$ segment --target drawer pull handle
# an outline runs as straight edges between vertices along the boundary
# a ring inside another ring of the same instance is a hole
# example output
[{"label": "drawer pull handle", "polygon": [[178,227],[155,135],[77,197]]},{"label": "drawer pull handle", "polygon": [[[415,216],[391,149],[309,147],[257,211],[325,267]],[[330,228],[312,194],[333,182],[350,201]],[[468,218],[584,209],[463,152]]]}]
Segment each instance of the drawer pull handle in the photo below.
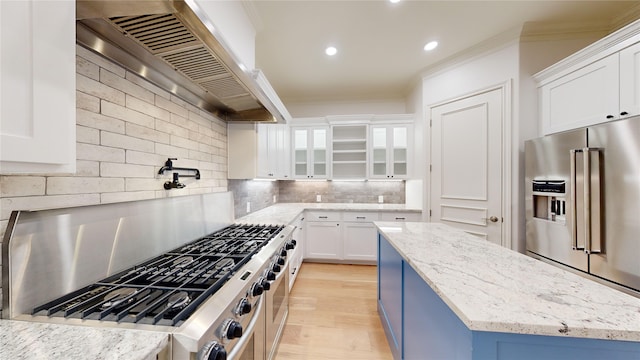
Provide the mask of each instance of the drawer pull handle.
[{"label": "drawer pull handle", "polygon": [[329,217],[327,216],[319,216],[320,219],[326,219]]},{"label": "drawer pull handle", "polygon": [[405,217],[398,217],[394,218],[397,220],[405,220]]},{"label": "drawer pull handle", "polygon": [[356,219],[366,219],[366,217],[364,216],[357,216]]}]

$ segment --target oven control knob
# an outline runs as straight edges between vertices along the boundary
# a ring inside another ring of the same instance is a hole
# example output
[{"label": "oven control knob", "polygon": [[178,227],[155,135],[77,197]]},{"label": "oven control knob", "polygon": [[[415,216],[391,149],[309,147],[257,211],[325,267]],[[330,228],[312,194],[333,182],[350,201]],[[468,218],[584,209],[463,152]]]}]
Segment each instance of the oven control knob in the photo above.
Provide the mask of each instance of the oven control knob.
[{"label": "oven control knob", "polygon": [[267,271],[266,278],[269,281],[274,281],[276,278],[276,274],[272,271]]},{"label": "oven control knob", "polygon": [[296,244],[296,240],[291,240],[290,242],[286,243],[285,248],[286,250],[290,250],[295,248]]},{"label": "oven control knob", "polygon": [[200,350],[197,355],[197,360],[227,360],[227,355],[226,351],[222,345],[215,341],[211,341],[203,346]]},{"label": "oven control knob", "polygon": [[239,302],[234,312],[236,315],[241,316],[250,313],[252,308],[251,303],[246,298],[242,298]]},{"label": "oven control knob", "polygon": [[281,251],[280,256],[285,257],[287,256],[287,249],[283,248]]},{"label": "oven control knob", "polygon": [[[269,291],[271,289],[271,285],[268,280],[269,280],[269,274],[267,274],[267,279],[263,279],[262,284],[263,287],[265,291]],[[273,280],[275,280],[275,274],[271,273],[273,272],[268,272],[272,274],[273,274]]]},{"label": "oven control knob", "polygon": [[233,320],[229,320],[225,325],[222,333],[224,338],[230,340],[241,337],[243,333],[243,329],[241,324],[237,321]]},{"label": "oven control knob", "polygon": [[273,264],[272,267],[272,271],[276,273],[280,272],[281,270],[281,266],[277,264]]},{"label": "oven control knob", "polygon": [[258,281],[251,286],[250,293],[252,297],[255,297],[261,295],[264,291],[265,290],[262,283],[259,281]]},{"label": "oven control knob", "polygon": [[284,266],[285,264],[285,259],[283,257],[279,257],[277,260],[277,264],[281,266]]}]

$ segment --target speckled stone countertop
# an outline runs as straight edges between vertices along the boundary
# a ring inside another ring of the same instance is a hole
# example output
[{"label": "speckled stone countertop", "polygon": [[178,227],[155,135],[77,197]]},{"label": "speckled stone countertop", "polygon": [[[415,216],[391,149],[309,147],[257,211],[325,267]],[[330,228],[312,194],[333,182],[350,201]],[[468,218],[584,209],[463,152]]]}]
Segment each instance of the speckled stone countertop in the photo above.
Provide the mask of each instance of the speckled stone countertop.
[{"label": "speckled stone countertop", "polygon": [[167,345],[169,336],[167,333],[132,330],[125,330],[110,328],[100,328],[7,320],[1,320],[0,325],[0,359],[22,360],[31,359],[82,360],[91,359],[114,360],[154,360],[159,352]]},{"label": "speckled stone countertop", "polygon": [[421,209],[409,208],[404,204],[386,204],[364,203],[279,203],[239,218],[235,221],[239,223],[272,224],[288,224],[294,220],[302,212],[306,210],[346,211],[374,211],[397,212],[412,212],[421,213]]},{"label": "speckled stone countertop", "polygon": [[430,223],[418,223],[374,222],[381,233],[411,266],[454,312],[471,331],[483,331],[633,341],[640,341],[640,299],[613,289],[511,250],[504,248],[445,225]]}]

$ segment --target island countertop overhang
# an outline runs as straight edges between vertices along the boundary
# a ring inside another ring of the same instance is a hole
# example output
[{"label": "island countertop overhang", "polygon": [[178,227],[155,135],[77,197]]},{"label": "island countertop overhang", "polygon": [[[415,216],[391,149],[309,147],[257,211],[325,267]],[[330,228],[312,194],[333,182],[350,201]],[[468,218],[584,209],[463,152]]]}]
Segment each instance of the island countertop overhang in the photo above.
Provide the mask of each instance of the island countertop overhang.
[{"label": "island countertop overhang", "polygon": [[410,222],[405,223],[387,222],[374,222],[379,231],[391,245],[471,331],[479,331],[631,341],[640,341],[640,299],[634,297],[524,255],[488,242],[443,224]]}]

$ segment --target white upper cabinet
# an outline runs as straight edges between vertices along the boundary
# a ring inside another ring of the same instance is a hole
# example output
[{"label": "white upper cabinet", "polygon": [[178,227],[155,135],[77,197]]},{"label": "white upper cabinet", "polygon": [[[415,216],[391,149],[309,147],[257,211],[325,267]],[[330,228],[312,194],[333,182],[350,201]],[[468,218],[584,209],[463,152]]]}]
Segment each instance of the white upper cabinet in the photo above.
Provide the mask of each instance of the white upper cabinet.
[{"label": "white upper cabinet", "polygon": [[[635,115],[640,114],[640,43],[639,43],[622,50],[619,54],[620,70],[620,108],[622,116],[629,115]],[[624,115],[623,113],[628,113]]]},{"label": "white upper cabinet", "polygon": [[293,177],[299,179],[323,179],[330,178],[330,158],[329,139],[330,135],[328,126],[311,126],[309,127],[291,127],[293,155],[293,165],[292,167]]},{"label": "white upper cabinet", "polygon": [[284,180],[290,178],[290,172],[289,127],[284,124],[254,124],[228,123],[228,179],[252,179],[256,178]]},{"label": "white upper cabinet", "polygon": [[371,161],[370,172],[370,178],[388,178],[401,179],[409,177],[410,140],[409,136],[412,127],[408,124],[396,124],[392,125],[371,125],[371,134],[370,157]]},{"label": "white upper cabinet", "polygon": [[76,164],[75,117],[75,75],[76,71],[75,48],[75,1],[0,1],[0,174],[23,173],[74,173]]},{"label": "white upper cabinet", "polygon": [[268,179],[290,179],[290,161],[289,138],[289,127],[285,124],[257,124],[258,139],[257,168],[257,177]]},{"label": "white upper cabinet", "polygon": [[596,124],[631,116],[640,115],[640,20],[614,33],[535,75],[539,85],[539,96],[541,128],[544,135]]}]

